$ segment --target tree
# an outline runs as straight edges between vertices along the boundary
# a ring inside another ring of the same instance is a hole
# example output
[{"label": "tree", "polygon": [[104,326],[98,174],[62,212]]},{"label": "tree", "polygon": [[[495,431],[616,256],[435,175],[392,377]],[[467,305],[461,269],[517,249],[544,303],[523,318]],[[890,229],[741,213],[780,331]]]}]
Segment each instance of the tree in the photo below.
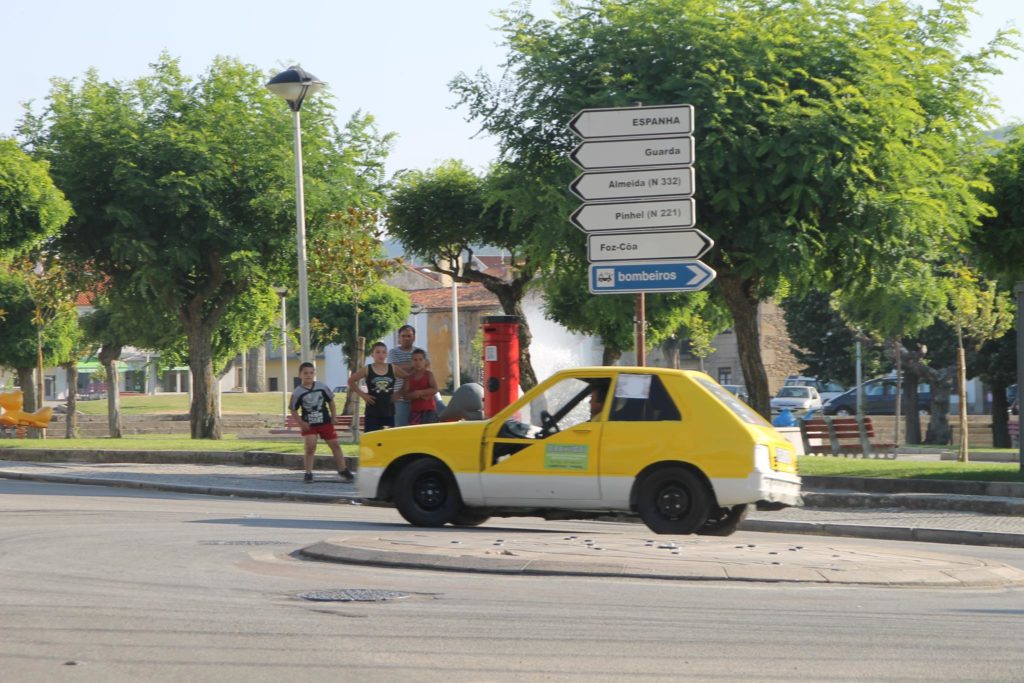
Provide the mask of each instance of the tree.
[{"label": "tree", "polygon": [[76,334],[77,316],[73,310],[62,309],[41,318],[30,287],[23,273],[0,270],[0,308],[3,312],[0,322],[0,365],[14,368],[24,395],[24,406],[30,411],[41,404],[42,399],[33,380],[33,372],[39,363],[39,356],[41,352],[43,366],[58,365],[67,361],[72,350]]},{"label": "tree", "polygon": [[[357,305],[352,299],[336,294],[333,299],[316,298],[310,302],[315,319],[313,327],[314,344],[321,347],[327,344],[342,344],[348,358],[350,371],[357,369],[364,359],[357,355],[357,340],[354,323],[357,313]],[[358,304],[360,324],[357,336],[375,341],[398,328],[407,319],[411,309],[411,302],[407,294],[398,288],[382,283],[376,283],[364,291]]]},{"label": "tree", "polygon": [[[551,253],[542,246],[550,217],[537,210],[537,196],[549,193],[549,189],[510,166],[496,166],[483,178],[458,161],[450,160],[428,171],[411,171],[397,177],[393,182],[388,205],[388,230],[399,239],[411,254],[429,261],[435,271],[449,276],[458,282],[478,282],[497,297],[504,313],[519,318],[518,334],[520,347],[520,384],[525,392],[537,384],[537,378],[530,359],[531,334],[522,305],[528,287]],[[498,247],[509,254],[510,269],[507,277],[478,271],[471,264],[475,244]]]},{"label": "tree", "polygon": [[[229,58],[217,58],[203,76],[193,80],[182,74],[177,61],[163,54],[148,75],[129,82],[103,82],[93,70],[80,81],[55,80],[42,115],[28,115],[22,128],[35,154],[49,161],[57,184],[76,206],[76,215],[61,236],[61,252],[103,272],[112,289],[131,289],[150,305],[175,315],[188,340],[188,359],[193,375],[191,430],[193,438],[220,438],[220,422],[216,410],[214,337],[232,303],[250,289],[264,290],[290,279],[295,264],[292,135],[289,118],[280,101],[264,89],[266,74]],[[343,131],[334,124],[330,96],[318,96],[305,104],[303,121],[306,204],[312,233],[327,211],[372,200],[372,184],[386,150],[386,141],[375,134],[371,117],[354,116]]]},{"label": "tree", "polygon": [[[1016,283],[1024,281],[1024,264],[1019,257],[1024,245],[1024,124],[1008,131],[1007,142],[997,153],[989,173],[991,185],[982,197],[995,208],[994,214],[985,218],[972,234],[972,251],[986,275],[997,279],[1002,289],[1010,292]],[[1007,430],[1007,387],[1017,381],[1016,355],[1013,351],[1015,339],[1004,338],[995,342],[996,355],[982,354],[986,361],[984,376],[992,391],[993,444],[1009,447],[1010,439]]]},{"label": "tree", "polygon": [[979,282],[977,277],[965,268],[959,268],[946,280],[949,305],[940,312],[939,316],[955,330],[957,343],[957,384],[959,395],[959,410],[960,438],[958,446],[958,461],[965,462],[969,461],[966,391],[967,369],[965,346],[969,346],[976,352],[985,342],[1000,338],[1013,324],[1012,305],[1007,294],[998,292],[994,282]]},{"label": "tree", "polygon": [[67,222],[71,215],[71,206],[62,193],[54,184],[49,174],[49,166],[45,161],[34,160],[19,148],[13,139],[0,138],[0,257],[17,253],[37,245],[54,234]]},{"label": "tree", "polygon": [[[962,172],[961,157],[974,151],[964,143],[986,123],[989,102],[980,80],[1009,41],[1003,33],[976,55],[962,55],[958,43],[967,33],[967,1],[949,1],[928,12],[900,1],[824,0],[813,3],[780,3],[774,0],[605,0],[594,3],[562,5],[555,21],[538,20],[525,10],[505,12],[503,32],[510,49],[503,80],[496,82],[484,75],[456,77],[451,86],[485,131],[497,137],[504,157],[523,165],[556,186],[564,187],[572,173],[566,157],[574,143],[564,125],[579,108],[690,102],[696,110],[697,217],[717,246],[707,257],[718,273],[716,286],[732,314],[751,403],[767,416],[769,398],[756,321],[758,303],[776,294],[786,278],[796,291],[833,276],[870,281],[873,269],[899,255],[957,239],[984,208],[971,191],[976,177]],[[565,199],[551,210],[567,217],[571,204]]]},{"label": "tree", "polygon": [[[853,386],[855,382],[854,350],[858,337],[833,305],[831,294],[815,290],[811,290],[799,296],[793,296],[782,300],[782,306],[794,356],[802,363],[804,373],[826,381],[834,381],[846,386]],[[862,335],[862,370],[868,376],[876,375],[883,370],[881,347],[866,335]]]}]

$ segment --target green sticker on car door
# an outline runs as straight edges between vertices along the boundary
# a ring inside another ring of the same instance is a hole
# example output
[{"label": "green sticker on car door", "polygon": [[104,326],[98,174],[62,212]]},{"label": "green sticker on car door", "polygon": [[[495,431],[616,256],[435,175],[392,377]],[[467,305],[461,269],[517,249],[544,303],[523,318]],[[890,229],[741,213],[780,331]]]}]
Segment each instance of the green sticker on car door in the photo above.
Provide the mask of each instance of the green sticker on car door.
[{"label": "green sticker on car door", "polygon": [[544,469],[570,470],[588,470],[589,445],[549,444],[545,446],[544,463]]}]

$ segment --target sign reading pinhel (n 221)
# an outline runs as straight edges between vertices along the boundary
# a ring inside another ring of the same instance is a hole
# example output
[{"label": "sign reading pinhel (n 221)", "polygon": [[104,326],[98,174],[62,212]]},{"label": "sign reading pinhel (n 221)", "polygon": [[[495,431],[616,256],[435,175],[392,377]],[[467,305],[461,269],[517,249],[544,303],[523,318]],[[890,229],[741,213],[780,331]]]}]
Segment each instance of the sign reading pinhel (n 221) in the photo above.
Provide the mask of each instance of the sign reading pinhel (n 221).
[{"label": "sign reading pinhel (n 221)", "polygon": [[625,231],[630,230],[657,230],[692,227],[695,222],[695,213],[694,202],[692,197],[668,200],[598,203],[589,203],[581,205],[569,218],[572,223],[585,232]]}]

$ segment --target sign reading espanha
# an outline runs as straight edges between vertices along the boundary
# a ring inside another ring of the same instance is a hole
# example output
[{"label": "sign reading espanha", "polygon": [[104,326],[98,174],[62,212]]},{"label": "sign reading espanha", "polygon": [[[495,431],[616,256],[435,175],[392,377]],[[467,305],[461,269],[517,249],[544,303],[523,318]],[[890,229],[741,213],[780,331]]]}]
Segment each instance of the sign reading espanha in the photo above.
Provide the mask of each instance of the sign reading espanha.
[{"label": "sign reading espanha", "polygon": [[670,135],[690,135],[693,131],[693,105],[675,105],[619,108],[601,108],[581,110],[569,123],[570,130],[582,138],[589,139]]}]

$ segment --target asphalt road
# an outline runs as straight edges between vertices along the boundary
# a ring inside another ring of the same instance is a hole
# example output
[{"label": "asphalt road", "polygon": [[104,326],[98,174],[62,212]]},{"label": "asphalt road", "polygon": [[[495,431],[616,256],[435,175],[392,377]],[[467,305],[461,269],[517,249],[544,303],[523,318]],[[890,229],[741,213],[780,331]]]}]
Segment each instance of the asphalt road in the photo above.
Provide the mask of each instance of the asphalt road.
[{"label": "asphalt road", "polygon": [[[0,481],[0,677],[4,681],[259,681],[270,680],[449,681],[562,680],[831,681],[1019,681],[1024,670],[1024,589],[893,588],[565,577],[507,576],[360,567],[298,560],[292,552],[338,533],[372,535],[407,528],[391,509],[206,497],[127,489]],[[298,597],[307,591],[387,591],[408,595],[381,602],[314,602]],[[892,544],[1021,564],[1019,549]],[[781,540],[782,535],[742,532],[722,542]],[[553,525],[529,520],[503,520],[494,529]],[[860,548],[883,547],[885,542],[843,538],[842,543]],[[565,532],[594,530],[593,523],[556,523]]]}]

